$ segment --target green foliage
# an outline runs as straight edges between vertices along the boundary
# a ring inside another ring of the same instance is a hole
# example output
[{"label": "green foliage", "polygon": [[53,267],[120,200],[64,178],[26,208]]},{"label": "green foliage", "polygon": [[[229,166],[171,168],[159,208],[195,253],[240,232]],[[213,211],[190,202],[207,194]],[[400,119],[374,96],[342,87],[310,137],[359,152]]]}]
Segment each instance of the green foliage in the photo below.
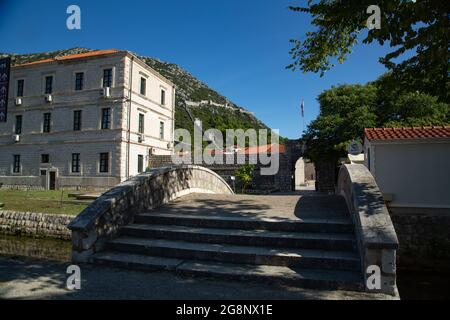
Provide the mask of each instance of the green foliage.
[{"label": "green foliage", "polygon": [[247,187],[251,182],[253,178],[253,172],[255,168],[256,167],[252,164],[243,164],[237,171],[236,169],[235,175],[243,184],[242,189],[242,193],[244,193]]},{"label": "green foliage", "polygon": [[365,127],[375,127],[377,118],[375,113],[377,101],[376,87],[372,85],[363,86],[361,85],[342,85],[337,87],[333,87],[329,90],[325,91],[319,95],[318,100],[320,104],[320,114],[317,119],[311,122],[303,138],[306,142],[308,148],[306,156],[314,162],[318,160],[325,160],[336,161],[341,156],[345,155],[346,146],[349,141],[360,136]]},{"label": "green foliage", "polygon": [[[318,27],[313,31],[307,32],[305,41],[291,40],[293,47],[290,52],[294,62],[287,67],[293,70],[299,69],[305,72],[318,72],[322,75],[334,66],[334,60],[342,63],[351,52],[351,48],[362,38],[363,44],[370,44],[376,42],[381,45],[388,43],[393,50],[379,59],[391,72],[397,85],[410,90],[418,90],[438,97],[440,101],[450,102],[449,88],[450,54],[449,48],[450,38],[450,1],[434,0],[409,1],[401,0],[380,0],[375,2],[371,0],[350,0],[346,1],[330,0],[323,0],[315,1],[309,0],[306,7],[290,7],[292,11],[306,13],[312,16],[312,24]],[[365,12],[371,4],[377,4],[381,9],[381,29],[368,30],[366,24],[369,15]]]},{"label": "green foliage", "polygon": [[420,92],[406,92],[386,86],[386,79],[390,75],[385,75],[377,81],[364,85],[342,85],[323,92],[319,95],[320,111],[318,118],[312,121],[303,137],[307,146],[306,156],[314,162],[321,160],[337,161],[339,157],[346,156],[346,147],[351,140],[362,139],[364,128],[371,127],[391,127],[414,126],[445,125],[450,123],[450,104],[438,102],[438,98]]},{"label": "green foliage", "polygon": [[[385,123],[381,123],[385,127],[416,126],[445,125],[450,122],[450,105],[448,104],[437,102],[438,98],[426,94],[416,93],[407,93],[400,96],[389,104],[391,109],[387,111],[388,116]],[[384,110],[383,115],[386,115],[386,110]]]},{"label": "green foliage", "polygon": [[[255,118],[247,114],[243,114],[236,110],[226,109],[222,107],[210,106],[206,107],[195,107],[190,109],[193,117],[202,120],[202,125],[203,131],[213,128],[218,130],[223,134],[224,140],[223,142],[225,145],[226,129],[242,129],[245,131],[249,129],[267,129],[267,127]],[[193,124],[186,111],[180,107],[176,107],[176,120],[175,124],[176,128],[183,128],[188,130],[193,138],[194,133]],[[268,139],[267,143],[271,143],[271,133],[268,129]],[[279,137],[280,144],[286,139],[284,137]],[[246,141],[246,146],[249,146],[248,141]]]}]

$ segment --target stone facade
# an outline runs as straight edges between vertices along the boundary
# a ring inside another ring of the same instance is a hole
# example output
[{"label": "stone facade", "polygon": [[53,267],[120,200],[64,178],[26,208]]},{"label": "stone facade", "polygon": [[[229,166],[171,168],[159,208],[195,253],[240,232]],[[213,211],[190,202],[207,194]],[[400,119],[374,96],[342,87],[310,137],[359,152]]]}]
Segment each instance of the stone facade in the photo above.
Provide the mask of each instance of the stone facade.
[{"label": "stone facade", "polygon": [[[133,55],[125,51],[114,51],[106,53],[101,52],[84,57],[80,55],[75,58],[20,65],[12,68],[11,74],[8,115],[7,123],[0,123],[0,184],[4,187],[15,187],[20,186],[45,189],[54,188],[106,188],[111,187],[138,173],[138,162],[142,159],[144,171],[149,154],[170,154],[173,149],[173,135],[175,92],[174,85]],[[46,101],[45,86],[47,77],[52,77],[52,102]],[[107,154],[108,166],[107,170],[100,170],[100,153]],[[76,90],[76,75],[83,73],[83,83],[82,90]],[[44,132],[44,114],[50,114],[50,132]],[[75,129],[75,112],[81,112],[81,123],[80,130]],[[73,170],[73,154],[79,154],[79,170]],[[105,84],[105,70],[111,70],[111,84]],[[22,96],[18,98],[18,81],[23,81],[24,87]],[[14,155],[21,156],[16,171],[14,167]],[[110,97],[103,96],[104,86],[109,86]],[[101,125],[105,117],[109,119],[108,129]],[[17,130],[20,124],[17,117],[21,117],[21,130]],[[109,109],[109,117],[105,116],[105,109]],[[143,128],[138,125],[141,116]],[[21,99],[21,104],[16,103],[17,98]],[[142,83],[145,90],[141,91]]]},{"label": "stone facade", "polygon": [[71,235],[70,231],[67,227],[74,217],[67,215],[44,214],[40,213],[22,212],[0,210],[0,234],[13,235],[19,235],[35,237],[46,237],[70,240]]}]

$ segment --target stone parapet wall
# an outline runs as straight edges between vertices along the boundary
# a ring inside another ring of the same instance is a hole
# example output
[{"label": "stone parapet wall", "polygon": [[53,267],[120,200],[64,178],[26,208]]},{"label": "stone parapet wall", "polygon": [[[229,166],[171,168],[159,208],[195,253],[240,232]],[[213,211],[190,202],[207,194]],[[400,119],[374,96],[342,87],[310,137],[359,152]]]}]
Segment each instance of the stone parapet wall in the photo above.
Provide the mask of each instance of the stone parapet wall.
[{"label": "stone parapet wall", "polygon": [[154,209],[179,197],[192,193],[204,193],[233,194],[232,189],[220,176],[207,168],[189,165],[184,166],[163,167],[135,176],[111,189],[99,197],[77,216],[69,225],[72,232],[72,261],[77,262],[88,262],[94,253],[103,250],[105,242],[118,236],[120,227],[133,222],[135,214]]},{"label": "stone parapet wall", "polygon": [[364,165],[358,164],[346,164],[341,166],[338,181],[337,192],[346,198],[347,205],[355,227],[355,231],[357,239],[357,246],[362,260],[361,265],[365,283],[367,283],[369,272],[374,266],[378,267],[381,273],[381,292],[394,295],[397,293],[396,280],[396,254],[399,244],[395,230],[381,193],[373,177],[370,172]]},{"label": "stone parapet wall", "polygon": [[13,235],[21,235],[35,237],[45,237],[63,239],[70,239],[71,233],[67,226],[71,221],[75,217],[67,215],[48,214],[27,212],[21,212],[6,210],[0,210],[0,234]]}]

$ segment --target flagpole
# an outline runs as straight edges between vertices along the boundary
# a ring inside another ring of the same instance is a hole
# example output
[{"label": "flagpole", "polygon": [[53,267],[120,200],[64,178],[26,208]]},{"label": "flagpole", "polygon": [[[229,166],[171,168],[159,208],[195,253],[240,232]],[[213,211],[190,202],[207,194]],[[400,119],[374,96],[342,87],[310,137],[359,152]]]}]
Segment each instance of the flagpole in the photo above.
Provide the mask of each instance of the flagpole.
[{"label": "flagpole", "polygon": [[304,99],[302,98],[301,106],[301,110],[302,124],[302,129],[301,136],[303,136],[305,129],[304,111]]}]

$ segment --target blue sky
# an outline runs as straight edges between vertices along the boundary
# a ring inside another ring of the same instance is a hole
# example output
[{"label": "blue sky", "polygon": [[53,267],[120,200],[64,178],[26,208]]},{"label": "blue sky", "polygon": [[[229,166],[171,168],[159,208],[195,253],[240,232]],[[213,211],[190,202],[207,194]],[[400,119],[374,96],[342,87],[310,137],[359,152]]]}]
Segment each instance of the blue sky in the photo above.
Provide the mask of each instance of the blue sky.
[{"label": "blue sky", "polygon": [[[140,54],[154,57],[180,65],[198,78],[236,103],[254,112],[257,117],[273,128],[280,129],[280,135],[298,139],[302,130],[302,122],[299,105],[303,97],[305,101],[305,125],[318,115],[318,104],[316,100],[318,94],[334,85],[345,83],[363,83],[375,79],[386,70],[378,62],[378,57],[385,53],[387,49],[375,45],[355,47],[354,52],[344,64],[336,67],[321,78],[315,74],[305,74],[284,69],[291,61],[288,52],[291,46],[288,39],[303,37],[306,31],[312,30],[309,16],[289,11],[288,5],[297,5],[306,1],[262,0],[174,0],[82,1],[44,0],[38,1],[0,0],[0,26],[1,52],[26,53],[63,49],[77,46],[102,49],[113,48],[130,50]],[[80,5],[82,15],[82,29],[70,31],[66,28],[66,8],[72,4]]]}]

